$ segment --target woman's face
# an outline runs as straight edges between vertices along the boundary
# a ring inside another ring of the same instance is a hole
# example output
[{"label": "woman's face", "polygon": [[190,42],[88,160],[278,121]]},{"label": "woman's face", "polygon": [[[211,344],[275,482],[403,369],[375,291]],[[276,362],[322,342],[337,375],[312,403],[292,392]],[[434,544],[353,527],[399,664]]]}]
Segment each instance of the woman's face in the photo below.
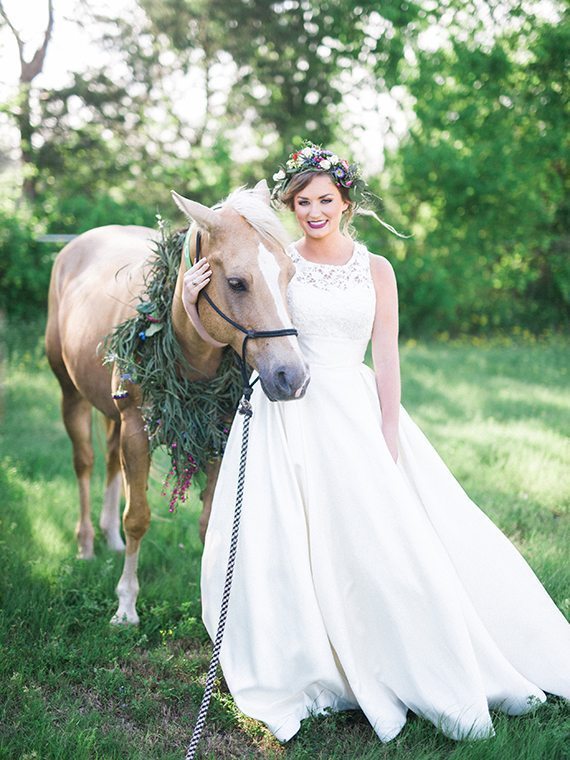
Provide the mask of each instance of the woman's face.
[{"label": "woman's face", "polygon": [[343,211],[349,206],[348,202],[343,200],[339,190],[327,173],[317,173],[308,185],[297,193],[294,198],[294,213],[303,232],[309,238],[318,239],[326,237],[330,234],[338,232]]}]

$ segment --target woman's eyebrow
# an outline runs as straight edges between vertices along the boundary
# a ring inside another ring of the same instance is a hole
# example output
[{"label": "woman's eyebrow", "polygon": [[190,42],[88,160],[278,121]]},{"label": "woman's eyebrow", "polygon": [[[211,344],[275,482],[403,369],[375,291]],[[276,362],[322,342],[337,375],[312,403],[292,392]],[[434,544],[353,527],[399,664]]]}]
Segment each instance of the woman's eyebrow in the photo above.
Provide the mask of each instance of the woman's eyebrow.
[{"label": "woman's eyebrow", "polygon": [[[320,198],[318,199],[322,199],[333,196],[332,195],[332,193],[328,193],[318,197]],[[308,200],[310,199],[304,196],[299,196],[299,200]]]}]

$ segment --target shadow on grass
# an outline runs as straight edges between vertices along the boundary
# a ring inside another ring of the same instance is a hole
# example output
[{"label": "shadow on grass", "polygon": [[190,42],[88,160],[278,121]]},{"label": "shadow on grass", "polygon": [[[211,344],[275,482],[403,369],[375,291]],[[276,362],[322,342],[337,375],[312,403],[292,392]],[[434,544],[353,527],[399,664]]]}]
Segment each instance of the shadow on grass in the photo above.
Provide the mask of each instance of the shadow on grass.
[{"label": "shadow on grass", "polygon": [[[402,351],[402,373],[405,403],[412,409],[417,408],[420,414],[429,414],[437,410],[435,420],[444,423],[449,420],[469,422],[474,416],[474,406],[469,402],[471,397],[477,398],[476,410],[478,416],[508,422],[540,419],[541,426],[564,436],[570,423],[570,410],[564,398],[556,398],[556,393],[567,385],[568,364],[565,355],[567,347],[556,343],[528,347],[514,346],[502,347],[424,346]],[[462,399],[454,401],[454,390],[460,387],[465,388]]]}]

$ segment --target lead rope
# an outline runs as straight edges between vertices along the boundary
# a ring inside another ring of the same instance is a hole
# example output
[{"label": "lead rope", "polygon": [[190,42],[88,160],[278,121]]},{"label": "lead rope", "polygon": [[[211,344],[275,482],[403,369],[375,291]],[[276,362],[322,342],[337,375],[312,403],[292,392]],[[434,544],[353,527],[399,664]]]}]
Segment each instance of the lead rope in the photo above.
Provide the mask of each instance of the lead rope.
[{"label": "lead rope", "polygon": [[207,675],[206,686],[191,739],[184,760],[193,760],[205,723],[211,697],[213,691],[227,615],[236,553],[242,505],[249,432],[249,423],[253,412],[250,400],[252,388],[246,387],[238,410],[240,414],[244,415],[241,452],[231,542],[220,613],[213,651]]},{"label": "lead rope", "polygon": [[[249,432],[249,423],[253,412],[250,400],[253,390],[253,384],[259,380],[259,376],[251,383],[249,382],[246,355],[247,343],[249,339],[279,337],[299,334],[295,328],[287,328],[263,331],[247,329],[233,320],[216,305],[203,289],[200,294],[215,311],[227,322],[244,334],[241,357],[238,356],[243,382],[243,397],[237,412],[244,416],[241,453],[234,516],[229,555],[218,625],[206,682],[206,686],[185,760],[193,760],[205,723],[215,679],[226,621],[236,553],[242,505]],[[192,228],[189,228],[184,239],[183,252],[187,270],[192,266],[190,251],[190,239]],[[195,247],[195,262],[200,258],[201,246],[201,234],[199,229],[196,234]]]}]

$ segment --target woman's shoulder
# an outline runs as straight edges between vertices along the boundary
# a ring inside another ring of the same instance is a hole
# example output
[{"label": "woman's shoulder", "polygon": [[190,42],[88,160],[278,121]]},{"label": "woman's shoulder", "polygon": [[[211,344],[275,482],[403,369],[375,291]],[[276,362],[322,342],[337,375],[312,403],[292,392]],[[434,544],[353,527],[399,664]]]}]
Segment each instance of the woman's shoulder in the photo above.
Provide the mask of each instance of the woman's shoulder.
[{"label": "woman's shoulder", "polygon": [[396,282],[396,278],[394,268],[388,259],[382,255],[373,253],[367,250],[372,278],[375,284],[380,287],[394,285]]}]

